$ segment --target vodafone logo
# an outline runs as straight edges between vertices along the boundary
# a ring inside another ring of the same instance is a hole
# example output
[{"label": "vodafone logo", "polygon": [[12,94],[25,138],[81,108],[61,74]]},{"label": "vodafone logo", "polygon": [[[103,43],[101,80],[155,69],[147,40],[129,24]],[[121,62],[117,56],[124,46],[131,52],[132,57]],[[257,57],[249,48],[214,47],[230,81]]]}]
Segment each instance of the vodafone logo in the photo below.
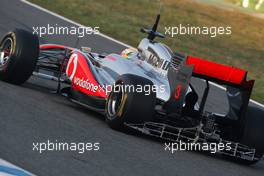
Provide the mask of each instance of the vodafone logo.
[{"label": "vodafone logo", "polygon": [[77,70],[78,56],[75,52],[74,54],[72,54],[68,62],[67,66],[66,73],[70,80],[72,81],[73,77],[74,77]]}]

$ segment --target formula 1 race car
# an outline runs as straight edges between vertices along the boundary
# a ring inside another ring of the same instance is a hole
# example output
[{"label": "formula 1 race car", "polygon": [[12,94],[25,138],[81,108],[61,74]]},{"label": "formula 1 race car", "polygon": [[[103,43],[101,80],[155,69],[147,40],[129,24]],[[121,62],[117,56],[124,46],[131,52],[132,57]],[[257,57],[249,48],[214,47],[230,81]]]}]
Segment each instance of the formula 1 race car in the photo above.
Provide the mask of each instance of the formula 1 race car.
[{"label": "formula 1 race car", "polygon": [[[39,45],[38,37],[29,32],[19,29],[9,33],[2,39],[0,46],[0,79],[7,82],[18,85],[23,84],[32,75],[57,82],[57,92],[68,97],[72,101],[93,110],[104,114],[110,127],[117,130],[134,129],[146,134],[174,142],[184,141],[191,143],[218,143],[229,144],[227,148],[217,152],[247,164],[252,164],[262,159],[264,151],[264,111],[249,104],[250,97],[254,84],[253,80],[247,81],[247,71],[237,68],[227,66],[191,56],[186,56],[173,52],[167,45],[154,41],[156,37],[164,38],[165,36],[157,31],[160,15],[158,15],[152,29],[144,29],[140,31],[149,35],[141,41],[136,49],[132,48],[125,49],[121,54],[112,54],[106,55],[91,52],[90,48],[86,47],[79,49],[60,45],[50,44]],[[213,112],[206,112],[205,107],[212,82],[224,86],[229,105],[229,110],[227,114],[223,115]],[[197,92],[191,81],[192,76],[201,79],[206,85],[201,94]]]}]

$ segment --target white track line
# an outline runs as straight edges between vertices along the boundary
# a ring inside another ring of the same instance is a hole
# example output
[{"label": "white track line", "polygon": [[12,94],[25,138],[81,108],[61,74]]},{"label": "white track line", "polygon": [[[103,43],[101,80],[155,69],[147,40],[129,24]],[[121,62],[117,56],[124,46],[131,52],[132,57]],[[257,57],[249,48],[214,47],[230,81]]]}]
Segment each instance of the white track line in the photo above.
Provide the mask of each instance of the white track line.
[{"label": "white track line", "polygon": [[[37,176],[33,174],[13,164],[7,161],[0,158],[0,175],[7,176],[14,176],[14,175],[18,176],[22,176],[26,175],[31,176]],[[5,168],[2,168],[3,167]]]},{"label": "white track line", "polygon": [[[75,25],[82,27],[83,27],[85,26],[81,24],[67,18],[60,15],[56,13],[46,9],[40,6],[27,1],[28,0],[21,0],[21,2],[22,2],[38,9],[42,11],[52,15],[63,20]],[[127,47],[133,47],[129,45],[115,39],[111,37],[101,33],[97,35],[101,35],[99,36],[103,37],[114,42],[124,46]],[[264,105],[255,101],[251,99],[250,101],[255,104],[262,107],[263,109],[264,107]],[[217,84],[213,83],[210,83],[213,85],[223,90],[225,90],[225,88]]]},{"label": "white track line", "polygon": [[[38,9],[42,11],[52,15],[61,19],[77,26],[84,27],[85,27],[85,26],[79,23],[62,16],[56,13],[46,9],[40,6],[27,1],[28,0],[21,0],[21,2],[22,2]],[[111,37],[101,33],[98,33],[100,34],[96,34],[98,35],[119,44],[124,46],[127,47],[133,47],[129,45],[115,39]]]}]

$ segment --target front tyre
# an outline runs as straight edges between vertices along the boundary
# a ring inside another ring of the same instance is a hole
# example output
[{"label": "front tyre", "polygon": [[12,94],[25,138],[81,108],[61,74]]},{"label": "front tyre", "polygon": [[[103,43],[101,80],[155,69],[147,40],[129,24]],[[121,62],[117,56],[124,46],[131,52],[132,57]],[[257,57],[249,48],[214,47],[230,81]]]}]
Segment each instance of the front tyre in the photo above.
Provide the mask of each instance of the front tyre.
[{"label": "front tyre", "polygon": [[[108,97],[105,110],[106,114],[106,121],[111,128],[118,130],[124,129],[124,123],[131,123],[138,124],[153,120],[154,111],[156,102],[156,94],[152,91],[153,83],[149,80],[145,78],[134,75],[129,74],[125,74],[120,77],[116,82],[111,92]],[[144,87],[150,87],[149,92],[143,91],[136,91],[136,87],[141,87],[144,91]]]},{"label": "front tyre", "polygon": [[10,83],[19,85],[24,83],[32,74],[35,68],[37,61],[39,53],[39,42],[38,37],[27,31],[21,29],[17,29],[12,32],[8,33],[2,40],[0,44],[0,79]]}]

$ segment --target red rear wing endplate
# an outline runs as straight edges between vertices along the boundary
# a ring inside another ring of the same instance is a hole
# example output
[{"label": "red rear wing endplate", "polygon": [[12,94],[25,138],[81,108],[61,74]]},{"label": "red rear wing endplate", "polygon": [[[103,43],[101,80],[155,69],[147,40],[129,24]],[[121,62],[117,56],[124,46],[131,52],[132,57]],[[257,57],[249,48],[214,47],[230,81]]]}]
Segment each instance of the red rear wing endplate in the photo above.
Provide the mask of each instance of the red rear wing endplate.
[{"label": "red rear wing endplate", "polygon": [[210,61],[204,60],[205,59],[195,58],[191,56],[188,56],[186,60],[186,64],[189,65],[194,65],[193,73],[199,76],[207,77],[212,79],[216,79],[217,80],[222,81],[233,84],[238,85],[242,84],[245,79],[246,81],[246,78],[247,72],[244,70],[230,66],[228,66]]}]

